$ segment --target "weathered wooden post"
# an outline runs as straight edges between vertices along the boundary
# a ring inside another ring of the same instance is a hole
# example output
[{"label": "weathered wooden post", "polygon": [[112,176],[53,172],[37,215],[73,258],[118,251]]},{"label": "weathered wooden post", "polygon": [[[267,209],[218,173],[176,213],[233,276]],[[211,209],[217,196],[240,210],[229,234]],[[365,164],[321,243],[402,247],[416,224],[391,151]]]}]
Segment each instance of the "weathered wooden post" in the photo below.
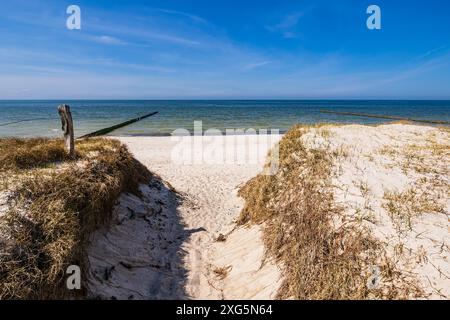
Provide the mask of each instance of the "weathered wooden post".
[{"label": "weathered wooden post", "polygon": [[65,145],[70,158],[74,158],[75,156],[74,133],[72,117],[69,106],[65,104],[61,104],[58,108],[58,112],[61,118],[62,128],[62,130],[64,135]]}]

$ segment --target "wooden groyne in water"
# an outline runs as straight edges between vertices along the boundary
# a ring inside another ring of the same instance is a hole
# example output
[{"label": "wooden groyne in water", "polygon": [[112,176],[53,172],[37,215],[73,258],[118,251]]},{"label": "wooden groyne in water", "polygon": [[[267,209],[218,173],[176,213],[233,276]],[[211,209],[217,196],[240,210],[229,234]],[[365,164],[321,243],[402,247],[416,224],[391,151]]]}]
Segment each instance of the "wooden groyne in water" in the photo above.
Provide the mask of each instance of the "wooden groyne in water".
[{"label": "wooden groyne in water", "polygon": [[143,116],[132,119],[118,124],[110,127],[104,128],[88,134],[82,136],[77,138],[77,139],[81,139],[99,136],[104,135],[113,131],[131,124],[149,117],[154,115],[158,113],[158,111],[156,111]]},{"label": "wooden groyne in water", "polygon": [[344,112],[325,110],[320,110],[321,113],[326,113],[330,114],[343,115],[355,116],[364,117],[377,118],[382,119],[399,120],[415,122],[434,124],[445,125],[450,125],[450,122],[446,121],[434,120],[419,119],[407,118],[395,116],[384,115],[380,115],[361,113],[348,112]]}]

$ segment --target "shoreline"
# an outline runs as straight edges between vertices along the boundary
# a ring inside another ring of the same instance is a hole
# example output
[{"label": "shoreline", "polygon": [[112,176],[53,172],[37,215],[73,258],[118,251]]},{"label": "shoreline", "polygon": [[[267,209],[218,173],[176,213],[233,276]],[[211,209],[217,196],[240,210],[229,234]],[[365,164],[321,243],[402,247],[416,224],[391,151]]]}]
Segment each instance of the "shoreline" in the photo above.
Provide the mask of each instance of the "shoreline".
[{"label": "shoreline", "polygon": [[[231,128],[219,131],[222,133],[210,133],[207,135],[204,134],[209,130],[202,130],[202,135],[194,134],[192,130],[187,130],[191,133],[184,135],[175,135],[172,133],[144,133],[118,134],[114,131],[105,135],[100,136],[98,137],[113,138],[118,138],[141,137],[146,138],[157,137],[173,137],[214,136],[240,136],[263,135],[274,135],[278,134],[283,135],[287,133],[289,129],[265,129],[241,128]],[[386,121],[374,123],[350,122],[307,122],[303,123],[299,122],[299,124],[307,126],[348,126],[357,125],[373,127],[394,124],[405,124],[436,128],[450,128],[450,125],[446,124],[417,122],[405,120],[394,120],[390,121]],[[59,133],[51,136],[39,135],[24,135],[26,136],[8,135],[0,136],[0,139],[8,139],[12,138],[23,139],[41,138],[48,139],[58,138],[61,137]],[[240,132],[243,130],[254,130],[258,133],[250,133]],[[82,135],[74,137],[76,140],[83,139]],[[258,130],[265,130],[269,132],[259,133]],[[270,134],[271,130],[278,131]],[[229,133],[225,132],[229,129]],[[59,131],[55,129],[50,130]]]},{"label": "shoreline", "polygon": [[[218,128],[224,133],[226,128],[250,128],[281,129],[281,133],[285,133],[289,128],[299,122],[312,125],[321,123],[342,124],[381,124],[390,122],[384,119],[367,118],[320,113],[320,110],[329,110],[335,112],[343,112],[385,115],[406,118],[449,121],[450,100],[424,100],[420,101],[398,100],[333,100],[329,101],[315,100],[310,101],[298,100],[254,100],[188,101],[129,101],[99,100],[90,102],[73,100],[69,101],[60,100],[59,104],[65,102],[69,104],[73,115],[75,132],[77,137],[109,127],[151,112],[158,111],[157,115],[111,133],[110,136],[167,136],[179,128],[193,129],[194,121],[203,121],[204,128]],[[12,136],[31,137],[35,136],[58,137],[60,130],[59,118],[56,111],[58,103],[41,101],[5,102],[0,101],[0,137]],[[46,119],[6,125],[6,123],[32,119]]]}]

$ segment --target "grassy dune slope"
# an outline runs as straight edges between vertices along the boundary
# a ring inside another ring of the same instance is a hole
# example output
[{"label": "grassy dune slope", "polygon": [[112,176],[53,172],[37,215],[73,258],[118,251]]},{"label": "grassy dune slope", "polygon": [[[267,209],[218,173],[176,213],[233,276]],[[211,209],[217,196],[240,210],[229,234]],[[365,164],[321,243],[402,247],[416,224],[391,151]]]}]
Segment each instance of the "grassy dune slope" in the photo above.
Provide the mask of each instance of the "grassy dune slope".
[{"label": "grassy dune slope", "polygon": [[1,139],[0,144],[0,196],[4,201],[0,203],[0,299],[31,299],[66,298],[72,293],[65,288],[66,268],[71,264],[79,265],[83,271],[86,259],[84,250],[88,236],[93,230],[107,222],[117,198],[123,192],[138,193],[138,184],[150,179],[151,173],[136,160],[120,142],[108,139],[87,139],[77,143],[77,157],[74,161],[67,159],[62,142],[57,140],[35,139],[28,140],[14,139]]},{"label": "grassy dune slope", "polygon": [[[263,224],[266,253],[274,258],[283,269],[284,281],[278,293],[278,298],[313,299],[391,299],[421,297],[425,295],[414,278],[409,276],[412,272],[400,272],[398,260],[390,251],[390,239],[399,239],[397,245],[415,239],[412,233],[406,240],[397,232],[395,219],[390,219],[384,209],[386,198],[374,196],[382,205],[372,209],[367,201],[359,207],[353,207],[354,203],[373,194],[364,188],[365,184],[355,180],[370,179],[371,187],[389,186],[396,183],[389,172],[397,173],[396,168],[386,167],[384,157],[374,158],[378,155],[369,148],[366,156],[358,149],[363,145],[374,141],[374,147],[397,140],[389,136],[398,132],[404,136],[419,137],[422,131],[407,127],[402,134],[400,127],[388,127],[381,135],[375,127],[369,127],[372,137],[364,126],[339,128],[320,126],[296,126],[285,135],[279,144],[279,171],[274,175],[258,175],[241,188],[240,195],[247,201],[240,218],[241,223]],[[385,230],[389,236],[385,239],[375,236],[377,230]],[[429,160],[441,164],[440,160],[427,155]],[[368,221],[369,214],[380,221]],[[422,213],[435,212],[424,208]],[[355,201],[352,194],[360,194]],[[359,185],[353,187],[353,180]],[[448,174],[442,178],[448,180]],[[439,226],[445,228],[445,223]]]}]

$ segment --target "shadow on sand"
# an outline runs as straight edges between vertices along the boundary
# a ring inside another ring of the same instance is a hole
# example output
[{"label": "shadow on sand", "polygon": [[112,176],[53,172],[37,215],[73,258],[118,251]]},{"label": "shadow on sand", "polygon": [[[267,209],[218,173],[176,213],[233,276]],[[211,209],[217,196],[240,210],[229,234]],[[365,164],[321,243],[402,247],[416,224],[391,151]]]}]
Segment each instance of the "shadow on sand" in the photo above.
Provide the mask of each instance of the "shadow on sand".
[{"label": "shadow on sand", "polygon": [[203,227],[187,231],[182,221],[178,209],[182,198],[171,186],[156,175],[152,175],[151,179],[147,185],[141,185],[142,197],[129,194],[122,194],[114,210],[113,218],[110,225],[94,233],[88,249],[89,269],[87,283],[89,298],[108,299],[187,299],[185,289],[187,278],[187,271],[184,266],[184,261],[186,253],[183,249],[183,245],[193,233],[204,231]]}]

